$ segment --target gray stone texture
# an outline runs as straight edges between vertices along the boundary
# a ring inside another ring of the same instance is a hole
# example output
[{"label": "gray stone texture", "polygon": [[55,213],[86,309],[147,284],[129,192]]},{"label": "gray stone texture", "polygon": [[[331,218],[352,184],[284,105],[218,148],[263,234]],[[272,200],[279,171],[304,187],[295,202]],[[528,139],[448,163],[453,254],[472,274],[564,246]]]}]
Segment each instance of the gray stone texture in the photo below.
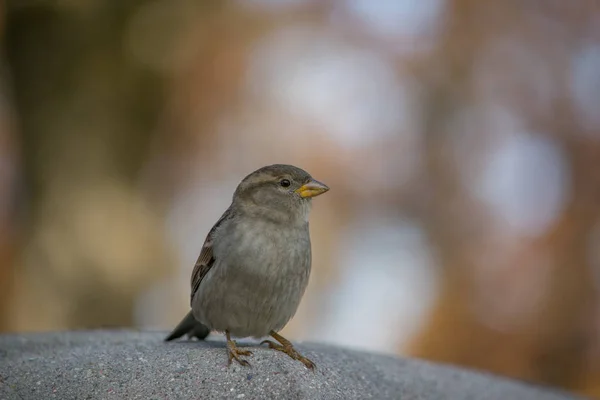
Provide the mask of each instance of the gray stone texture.
[{"label": "gray stone texture", "polygon": [[300,344],[296,347],[318,365],[314,373],[308,370],[300,363],[289,358],[284,354],[257,345],[254,341],[239,341],[244,346],[248,345],[255,354],[249,358],[252,366],[248,368],[233,364],[228,369],[224,341],[218,336],[203,342],[196,341],[162,342],[166,332],[108,331],[79,332],[11,335],[0,336],[0,399],[305,399],[418,399],[557,400],[575,397],[558,391],[463,369],[416,360],[362,352],[319,344]]}]

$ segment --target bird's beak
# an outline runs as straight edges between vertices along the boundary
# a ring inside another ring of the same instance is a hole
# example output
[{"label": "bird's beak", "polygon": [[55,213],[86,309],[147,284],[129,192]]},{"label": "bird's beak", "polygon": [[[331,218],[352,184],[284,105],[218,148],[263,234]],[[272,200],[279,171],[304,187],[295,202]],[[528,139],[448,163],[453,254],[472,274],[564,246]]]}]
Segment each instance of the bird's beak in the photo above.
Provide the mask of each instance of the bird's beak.
[{"label": "bird's beak", "polygon": [[299,188],[294,192],[298,193],[302,198],[309,198],[317,196],[326,192],[330,189],[328,186],[320,182],[313,179]]}]

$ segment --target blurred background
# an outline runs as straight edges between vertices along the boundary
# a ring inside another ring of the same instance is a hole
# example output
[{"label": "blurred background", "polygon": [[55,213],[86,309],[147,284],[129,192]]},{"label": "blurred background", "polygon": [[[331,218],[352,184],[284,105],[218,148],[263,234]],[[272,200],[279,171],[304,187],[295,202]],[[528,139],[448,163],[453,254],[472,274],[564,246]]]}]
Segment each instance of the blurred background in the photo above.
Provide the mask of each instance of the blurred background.
[{"label": "blurred background", "polygon": [[289,163],[302,167],[333,189],[315,201],[311,221],[314,261],[310,285],[296,316],[282,333],[295,340],[311,340],[462,365],[600,397],[600,3],[595,0],[560,1],[480,0],[269,0],[210,1],[176,0],[7,0],[0,5],[2,55],[0,90],[0,332],[20,332],[115,327],[170,330],[189,309],[189,277],[207,232],[228,205],[235,186],[248,173],[266,164]]}]

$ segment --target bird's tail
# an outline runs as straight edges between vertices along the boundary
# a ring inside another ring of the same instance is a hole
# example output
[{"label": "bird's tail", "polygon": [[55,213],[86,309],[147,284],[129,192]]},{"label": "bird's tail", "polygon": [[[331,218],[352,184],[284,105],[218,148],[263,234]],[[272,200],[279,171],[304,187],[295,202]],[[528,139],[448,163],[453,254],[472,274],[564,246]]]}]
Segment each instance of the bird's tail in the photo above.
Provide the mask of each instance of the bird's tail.
[{"label": "bird's tail", "polygon": [[188,338],[196,337],[200,340],[204,340],[208,335],[210,333],[210,329],[195,319],[191,311],[190,311],[176,327],[166,339],[165,337],[165,341],[170,341],[179,338],[187,333]]}]

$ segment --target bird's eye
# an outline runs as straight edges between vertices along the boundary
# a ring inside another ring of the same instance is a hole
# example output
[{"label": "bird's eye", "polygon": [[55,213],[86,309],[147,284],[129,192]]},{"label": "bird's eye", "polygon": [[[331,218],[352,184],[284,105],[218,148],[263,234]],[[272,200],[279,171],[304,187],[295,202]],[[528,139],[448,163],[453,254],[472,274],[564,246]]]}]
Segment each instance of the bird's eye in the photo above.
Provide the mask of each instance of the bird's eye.
[{"label": "bird's eye", "polygon": [[291,184],[291,182],[287,179],[283,179],[279,182],[282,187],[289,187]]}]

